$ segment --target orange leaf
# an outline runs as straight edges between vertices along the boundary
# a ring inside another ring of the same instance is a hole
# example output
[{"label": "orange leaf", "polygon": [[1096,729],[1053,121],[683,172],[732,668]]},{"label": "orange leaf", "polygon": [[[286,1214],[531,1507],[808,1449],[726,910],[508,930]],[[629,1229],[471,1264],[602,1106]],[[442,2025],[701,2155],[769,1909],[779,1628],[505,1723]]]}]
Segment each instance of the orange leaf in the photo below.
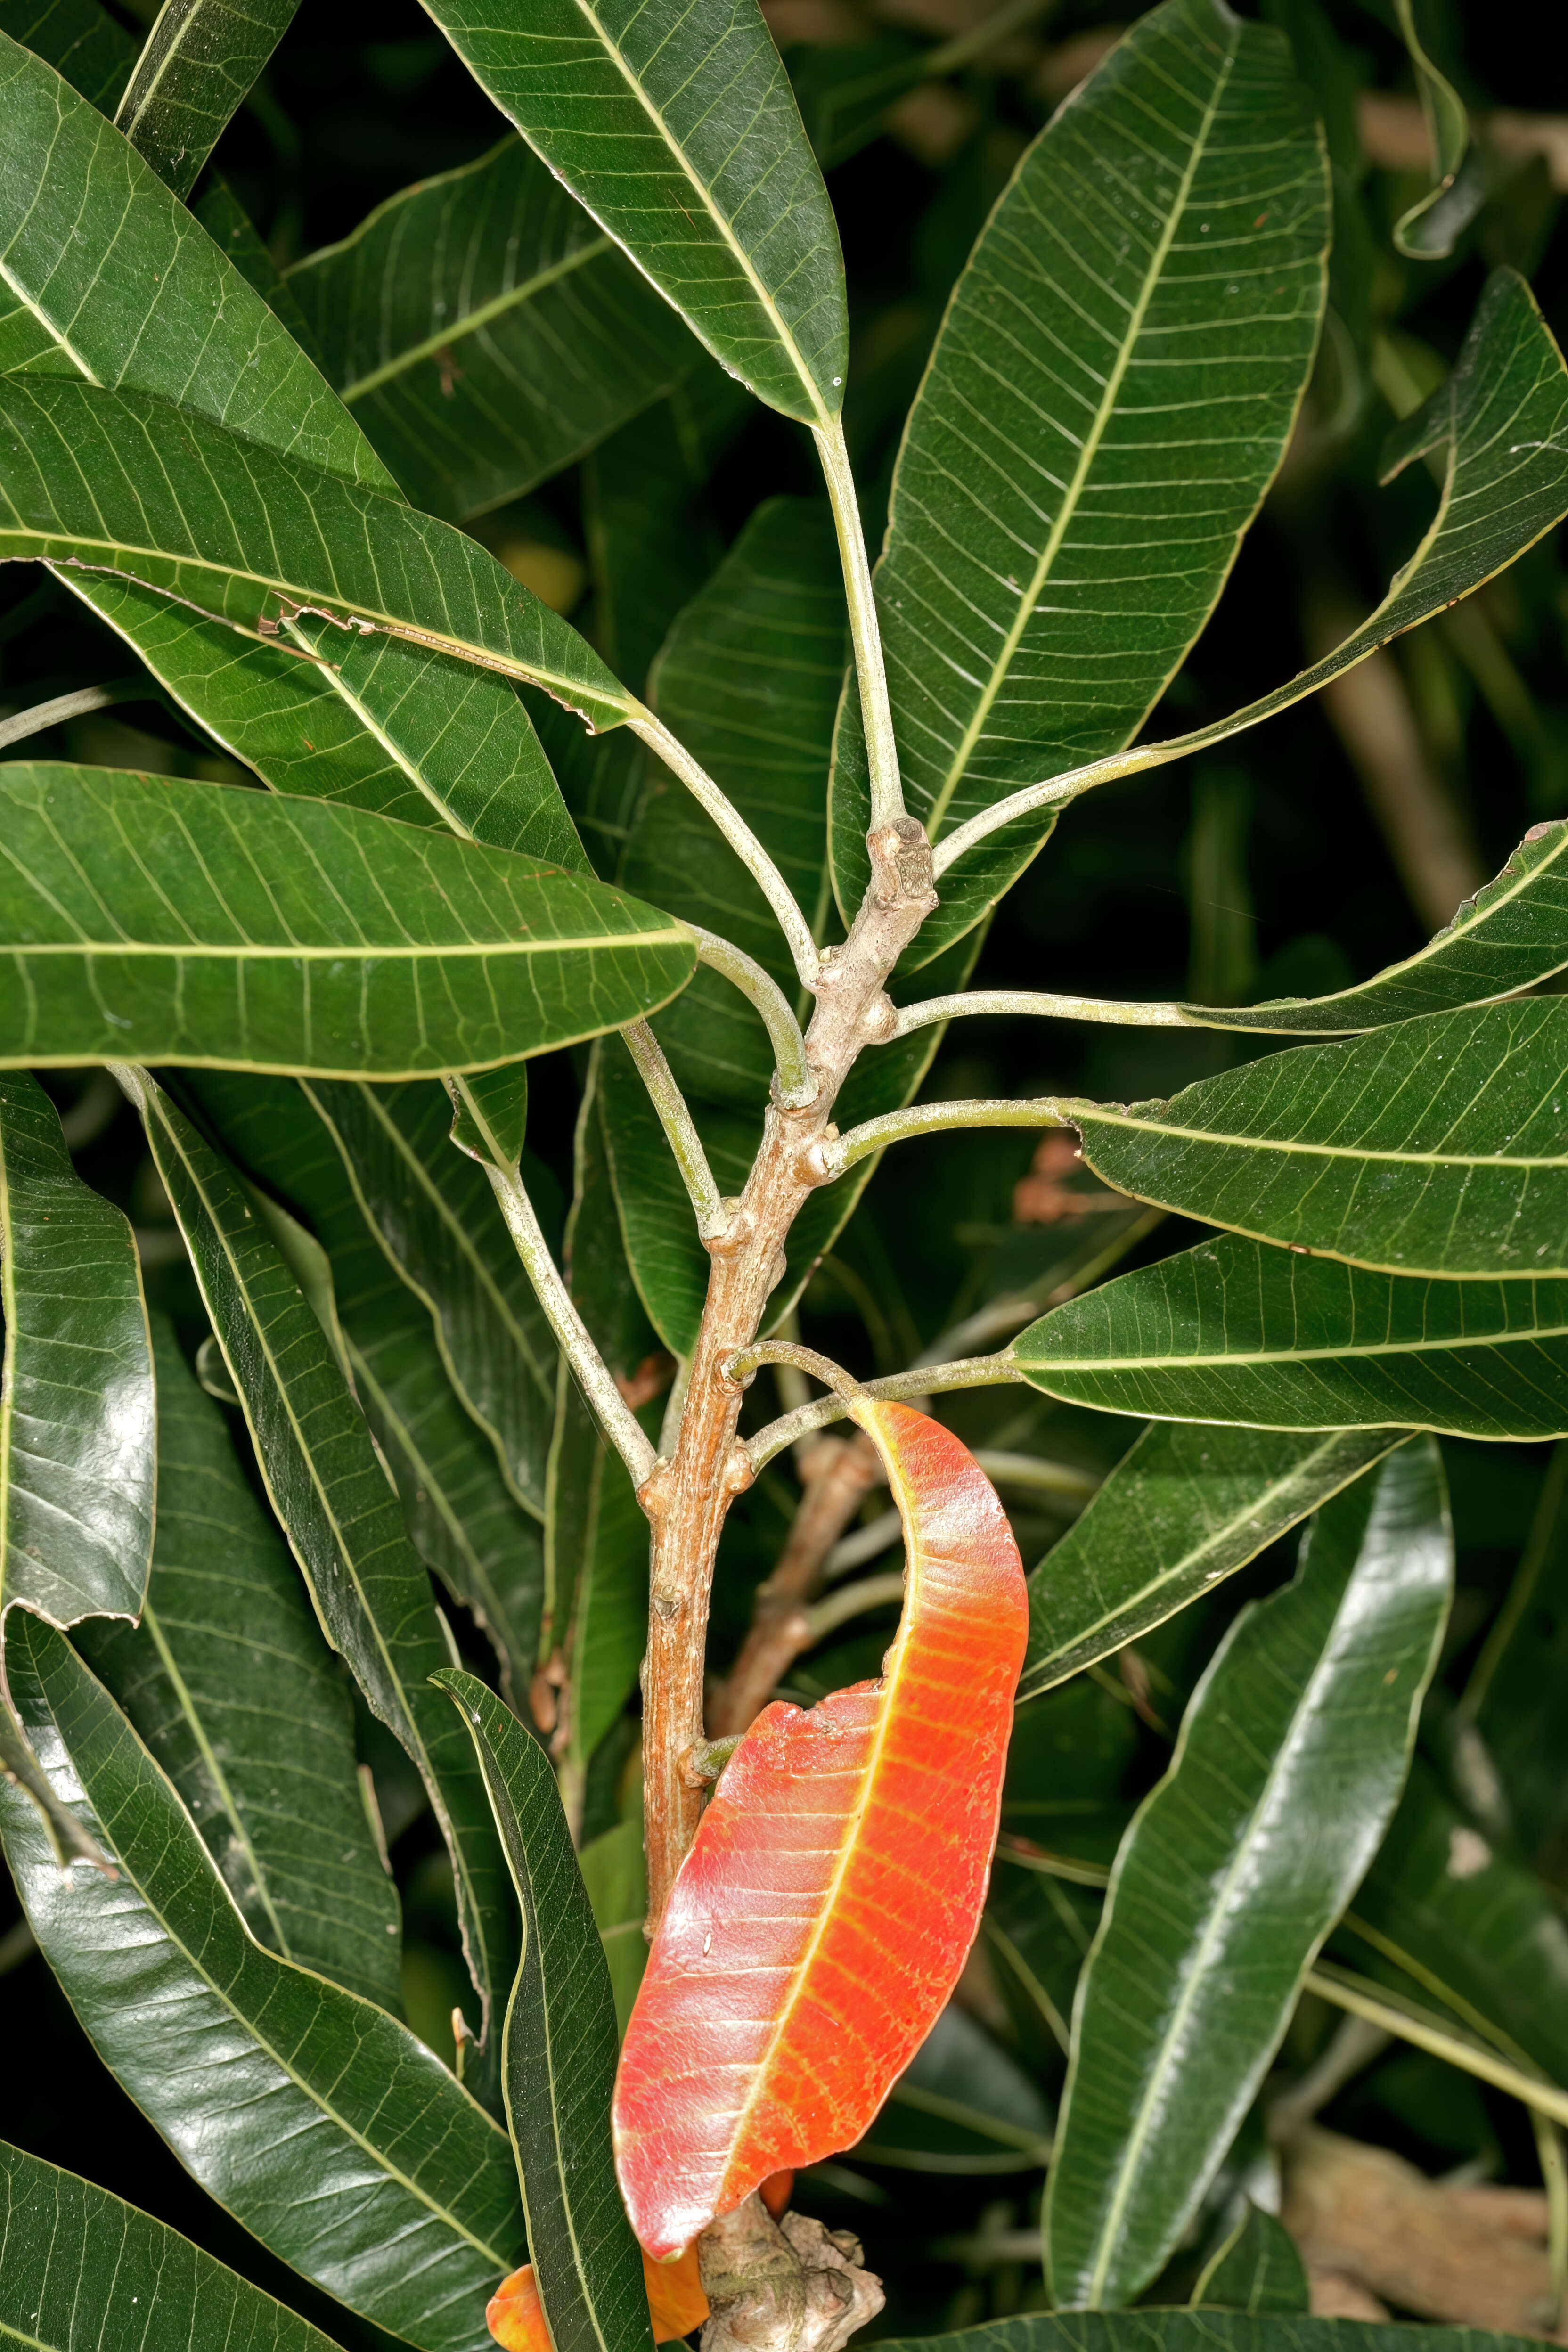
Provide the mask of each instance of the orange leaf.
[{"label": "orange leaf", "polygon": [[994,1843],[1013,1696],[1024,1653],[1028,1612],[1021,1562],[998,1497],[967,1450],[941,1425],[902,1405],[858,1399],[851,1411],[880,1452],[903,1522],[908,1562],[903,1617],[879,1680],[832,1695],[808,1712],[781,1702],[767,1708],[729,1760],[657,1931],[621,2055],[613,2116],[617,2171],[635,2232],[656,2258],[675,2252],[773,2174],[808,2164],[855,2143],[927,2034],[954,1987],[977,1929]]},{"label": "orange leaf", "polygon": [[[645,2252],[643,2265],[655,2343],[663,2345],[686,2336],[710,2317],[710,2307],[700,2280],[696,2250],[692,2247],[675,2263],[655,2263]],[[531,2264],[508,2274],[487,2307],[486,2319],[490,2335],[504,2352],[554,2352]]]}]

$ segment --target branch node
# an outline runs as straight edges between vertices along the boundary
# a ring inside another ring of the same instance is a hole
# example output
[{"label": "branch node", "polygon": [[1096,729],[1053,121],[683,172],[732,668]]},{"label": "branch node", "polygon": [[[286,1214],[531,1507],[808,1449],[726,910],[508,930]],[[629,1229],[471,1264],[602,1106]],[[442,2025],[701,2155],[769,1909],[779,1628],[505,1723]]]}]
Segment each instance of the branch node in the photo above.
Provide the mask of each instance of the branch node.
[{"label": "branch node", "polygon": [[878,1045],[889,1043],[899,1034],[899,1011],[886,991],[882,989],[868,1003],[862,1021],[863,1034],[868,1044]]},{"label": "branch node", "polygon": [[939,901],[933,886],[931,847],[923,829],[914,818],[905,815],[884,826],[872,827],[866,839],[872,871],[868,895],[879,908],[918,908],[922,915],[932,911]]}]

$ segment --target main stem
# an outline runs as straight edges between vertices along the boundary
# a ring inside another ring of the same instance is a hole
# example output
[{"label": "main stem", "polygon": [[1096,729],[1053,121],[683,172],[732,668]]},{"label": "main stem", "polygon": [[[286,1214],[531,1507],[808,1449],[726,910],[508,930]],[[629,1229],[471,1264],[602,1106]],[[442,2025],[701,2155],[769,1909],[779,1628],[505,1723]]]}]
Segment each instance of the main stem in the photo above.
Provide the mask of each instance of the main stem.
[{"label": "main stem", "polygon": [[650,1927],[657,1924],[700,1816],[703,1783],[690,1769],[691,1753],[704,1738],[704,1658],[712,1567],[730,1502],[752,1481],[751,1460],[735,1434],[744,1390],[723,1369],[731,1357],[752,1341],[785,1266],[785,1244],[794,1220],[821,1177],[835,1098],[863,1045],[887,1040],[896,1016],[884,991],[887,978],[935,902],[929,843],[913,819],[901,817],[868,834],[872,882],[847,941],[823,956],[805,1047],[818,1091],[804,1108],[770,1105],[762,1147],[726,1230],[707,1241],[712,1265],[674,1454],[659,1462],[638,1491],[652,1528],[649,1637],[644,1673],[645,1825],[648,1864]]}]

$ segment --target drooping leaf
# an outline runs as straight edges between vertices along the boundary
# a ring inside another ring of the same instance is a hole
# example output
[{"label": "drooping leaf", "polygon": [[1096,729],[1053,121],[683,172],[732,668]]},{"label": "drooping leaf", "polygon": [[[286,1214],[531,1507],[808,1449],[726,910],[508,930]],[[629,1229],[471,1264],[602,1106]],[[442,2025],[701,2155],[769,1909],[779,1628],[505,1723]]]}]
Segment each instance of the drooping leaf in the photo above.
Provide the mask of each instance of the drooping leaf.
[{"label": "drooping leaf", "polygon": [[292,18],[299,0],[164,0],[118,108],[115,122],[179,198],[189,193],[224,129],[248,93]]},{"label": "drooping leaf", "polygon": [[204,1302],[257,1449],[258,1465],[327,1636],[347,1660],[369,1706],[403,1744],[422,1777],[452,1856],[466,1956],[481,2007],[478,2078],[489,2089],[496,2080],[496,2038],[487,2032],[511,1972],[514,1958],[502,1862],[471,1750],[428,1678],[450,1657],[425,1570],[408,1541],[399,1511],[325,1334],[228,1166],[144,1074],[133,1081],[153,1159],[181,1226]]},{"label": "drooping leaf", "polygon": [[159,1393],[156,1543],[146,1602],[138,1628],[88,1628],[79,1639],[88,1659],[182,1797],[252,1935],[262,1944],[397,2014],[401,2010],[398,1899],[375,1845],[357,1776],[351,1709],[288,1551],[260,1510],[229,1440],[220,1408],[205,1396],[163,1319],[154,1325]]},{"label": "drooping leaf", "polygon": [[19,1614],[7,1646],[12,1691],[24,1727],[58,1794],[113,1857],[115,1879],[83,1864],[61,1874],[29,1801],[0,1781],[6,1856],[39,1944],[105,2062],[198,2181],[278,2255],[346,2305],[429,2352],[484,2352],[483,2298],[521,2249],[522,2221],[507,2136],[407,2029],[368,2002],[264,1949],[250,1937],[175,1792],[107,1694],[57,1632]]},{"label": "drooping leaf", "polygon": [[137,45],[98,0],[0,0],[0,31],[54,68],[82,98],[104,115],[111,115],[137,58]]},{"label": "drooping leaf", "polygon": [[1485,181],[1469,200],[1455,187],[1469,142],[1469,126],[1464,100],[1435,65],[1418,36],[1413,0],[1394,0],[1394,9],[1415,72],[1433,157],[1434,186],[1395,222],[1393,234],[1397,250],[1414,259],[1439,259],[1451,253],[1457,237],[1483,200]]},{"label": "drooping leaf", "polygon": [[201,1073],[192,1090],[227,1146],[248,1171],[307,1218],[330,1259],[336,1316],[352,1386],[395,1484],[410,1538],[423,1557],[490,1636],[510,1689],[521,1701],[534,1670],[541,1609],[542,1572],[540,1529],[507,1490],[492,1444],[459,1403],[443,1367],[429,1311],[398,1275],[368,1227],[330,1133],[294,1083],[246,1074]]},{"label": "drooping leaf", "polygon": [[[1141,20],[1027,151],[958,285],[905,432],[877,588],[906,799],[935,839],[1014,790],[1118,749],[1131,738],[1208,615],[1289,439],[1315,347],[1324,299],[1330,196],[1320,129],[1281,35],[1237,17],[1218,0],[1170,0]],[[1049,825],[1035,815],[998,833],[952,871],[913,951],[924,962],[976,921],[1036,853]],[[854,695],[847,698],[833,783],[834,885],[847,919],[864,892],[868,800],[857,769]]]},{"label": "drooping leaf", "polygon": [[75,2175],[0,2142],[0,2340],[37,2348],[35,2352],[100,2352],[108,2313],[148,2344],[178,2343],[188,2352],[336,2352],[330,2338],[170,2228]]},{"label": "drooping leaf", "polygon": [[1258,1429],[1332,1430],[1401,1425],[1466,1436],[1537,1438],[1568,1433],[1568,1284],[1560,1279],[1456,1282],[1400,1278],[1223,1235],[1062,1305],[1020,1335],[1012,1350],[1027,1379],[1048,1393],[1104,1410],[1163,1419],[1232,1422]]},{"label": "drooping leaf", "polygon": [[848,344],[845,289],[835,217],[776,49],[754,0],[735,0],[719,18],[685,12],[676,0],[634,8],[625,0],[543,0],[521,26],[509,0],[429,0],[429,10],[489,96],[587,210],[624,247],[720,361],[770,404],[809,424],[826,423],[840,409]]},{"label": "drooping leaf", "polygon": [[[1043,2216],[1048,2273],[1058,2305],[1091,2308],[1129,2304],[1163,2266],[1236,2133],[1289,2021],[1303,1975],[1374,1855],[1405,1780],[1419,1708],[1447,1621],[1454,1559],[1439,1456],[1432,1441],[1403,1449],[1324,1507],[1311,1528],[1295,1582],[1237,1617],[1188,1706],[1169,1770],[1140,1808],[1121,1849],[1074,2013],[1073,2051]],[[1311,1836],[1292,1830],[1310,1808]]]},{"label": "drooping leaf", "polygon": [[1368,1878],[1354,1898],[1347,1926],[1370,1938],[1381,1958],[1407,1972],[1419,2000],[1435,1995],[1455,2011],[1464,2026],[1542,2069],[1553,2083],[1568,2081],[1568,1923],[1538,1876],[1472,1825],[1418,1759],[1398,1813]]},{"label": "drooping leaf", "polygon": [[458,520],[517,497],[576,458],[674,383],[697,358],[678,318],[521,140],[510,139],[477,162],[418,183],[384,202],[346,239],[295,263],[286,280],[313,330],[331,380],[416,505]]},{"label": "drooping leaf", "polygon": [[449,1669],[437,1678],[463,1719],[479,1759],[522,1917],[522,1958],[507,2011],[503,2055],[507,2112],[521,2180],[532,2266],[555,2352],[637,2352],[650,2342],[647,2290],[637,2249],[617,2192],[606,2120],[617,2042],[609,1978],[549,1760],[514,1716],[475,1676]]},{"label": "drooping leaf", "polygon": [[5,1337],[4,1376],[0,1382],[0,1639],[12,1604],[22,1603],[63,1628],[93,1615],[137,1616],[146,1587],[153,1541],[155,1465],[153,1366],[136,1246],[126,1217],[76,1177],[56,1110],[39,1084],[23,1072],[9,1070],[0,1081],[0,1295]]},{"label": "drooping leaf", "polygon": [[[1408,2326],[1301,2315],[1252,2315],[1236,2312],[1150,2308],[1123,2313],[1032,2313],[933,2336],[890,2340],[886,2352],[1409,2352],[1413,2333]],[[1423,2352],[1521,2352],[1530,2339],[1476,2328],[1423,2326],[1418,2336]]]},{"label": "drooping leaf", "polygon": [[836,1694],[807,1713],[781,1701],[765,1710],[729,1761],[663,1913],[625,2043],[614,2105],[616,2166],[634,2229],[655,2259],[668,2258],[773,2173],[822,2158],[857,2140],[935,2021],[957,1978],[978,1925],[996,1822],[1011,1705],[1026,1635],[1026,1606],[1017,1551],[994,1489],[957,1439],[910,1408],[859,1400],[851,1412],[881,1454],[904,1528],[909,1566],[904,1613],[880,1681]]},{"label": "drooping leaf", "polygon": [[1254,2317],[1274,2313],[1305,2313],[1309,2308],[1309,2287],[1304,2266],[1293,2240],[1279,2219],[1247,2200],[1242,2219],[1205,2266],[1189,2300],[1193,2307],[1235,2310]]},{"label": "drooping leaf", "polygon": [[1394,1429],[1307,1435],[1178,1423],[1155,1423],[1144,1431],[1075,1524],[1029,1575],[1030,1637],[1018,1694],[1020,1704],[1047,1691],[1151,1630],[1241,1567],[1367,1469],[1401,1439]]},{"label": "drooping leaf", "polygon": [[512,1493],[537,1515],[544,1509],[546,1463],[554,1415],[556,1350],[483,1170],[450,1145],[451,1104],[443,1088],[429,1083],[392,1089],[345,1082],[306,1083],[303,1090],[338,1145],[362,1210],[390,1259],[433,1316],[447,1372],[468,1410],[490,1437]]},{"label": "drooping leaf", "polygon": [[1121,1107],[1075,1101],[1062,1108],[1081,1133],[1085,1160],[1110,1185],[1201,1221],[1356,1265],[1405,1276],[1552,1277],[1568,1270],[1568,1002],[1549,998],[1416,1018],[1344,1044],[1295,1047],[1189,1087],[1171,1100]]},{"label": "drooping leaf", "polygon": [[1356,985],[1317,999],[1281,999],[1241,1008],[1184,1007],[1208,1026],[1289,1034],[1321,1034],[1358,1030],[1506,997],[1551,977],[1563,966],[1568,906],[1563,861],[1568,851],[1568,821],[1558,819],[1532,826],[1498,877],[1460,906],[1452,920],[1419,951]]},{"label": "drooping leaf", "polygon": [[249,439],[283,446],[300,462],[369,488],[391,488],[390,478],[336,395],[265,303],[132,144],[39,58],[0,33],[0,104],[7,126],[0,185],[0,250],[5,253],[5,295],[0,295],[0,352],[7,368],[31,365],[107,387],[132,387],[203,415]]},{"label": "drooping leaf", "polygon": [[634,1017],[677,989],[693,960],[680,926],[590,878],[342,808],[224,787],[57,763],[15,764],[0,772],[0,820],[9,852],[0,880],[0,935],[13,979],[0,1023],[0,1063],[49,1065],[129,1058],[406,1077],[508,1060]]},{"label": "drooping leaf", "polygon": [[300,611],[337,622],[345,632],[384,629],[432,649],[544,687],[596,727],[617,727],[629,711],[626,694],[573,627],[518,583],[483,547],[454,528],[164,402],[38,374],[0,377],[0,560],[37,560],[129,576],[251,636],[275,635],[282,620]]}]

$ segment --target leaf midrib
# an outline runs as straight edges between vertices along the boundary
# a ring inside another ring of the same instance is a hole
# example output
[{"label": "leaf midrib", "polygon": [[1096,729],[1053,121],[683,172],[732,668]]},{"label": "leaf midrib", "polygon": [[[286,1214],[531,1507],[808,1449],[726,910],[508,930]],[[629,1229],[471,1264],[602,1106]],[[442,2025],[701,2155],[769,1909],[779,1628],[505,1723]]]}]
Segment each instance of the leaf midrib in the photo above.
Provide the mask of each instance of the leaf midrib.
[{"label": "leaf midrib", "polygon": [[1568,1165],[1568,1142],[1555,1157],[1477,1152],[1454,1153],[1356,1144],[1340,1145],[1182,1126],[1173,1121],[1141,1118],[1092,1103],[1063,1104],[1077,1124],[1080,1114],[1085,1125],[1119,1129],[1130,1133],[1166,1138],[1181,1142],[1209,1145],[1230,1151],[1309,1156],[1324,1159],[1472,1171],[1492,1167],[1533,1171],[1560,1171]]},{"label": "leaf midrib", "polygon": [[611,236],[602,233],[510,289],[460,315],[453,326],[405,347],[393,359],[341,386],[339,394],[346,405],[365,398],[426,360],[433,359],[528,302],[569,274],[610,251],[619,249]]},{"label": "leaf midrib", "polygon": [[1491,1350],[1512,1346],[1527,1347],[1568,1338],[1568,1323],[1456,1336],[1318,1347],[1293,1346],[1191,1355],[1140,1355],[1129,1357],[1017,1359],[1027,1376],[1028,1372],[1158,1371],[1191,1369],[1216,1370],[1236,1366],[1277,1365],[1410,1355],[1433,1355],[1480,1349]]},{"label": "leaf midrib", "polygon": [[1188,204],[1196,173],[1205,154],[1226,86],[1225,70],[1233,61],[1240,40],[1240,21],[1232,16],[1227,27],[1228,45],[1180,180],[1177,199],[1170,207],[1102,397],[1057,516],[971,719],[931,806],[926,826],[933,840],[938,836],[1049,578],[1066,533],[1076,517],[1088,478],[1099,455],[1135,346]]},{"label": "leaf midrib", "polygon": [[543,943],[500,938],[494,942],[428,947],[392,945],[217,945],[124,941],[10,942],[0,952],[19,959],[50,956],[147,957],[186,961],[310,962],[314,961],[384,963],[559,952],[614,953],[636,948],[685,943],[688,934],[673,928],[666,930],[599,935]]}]

